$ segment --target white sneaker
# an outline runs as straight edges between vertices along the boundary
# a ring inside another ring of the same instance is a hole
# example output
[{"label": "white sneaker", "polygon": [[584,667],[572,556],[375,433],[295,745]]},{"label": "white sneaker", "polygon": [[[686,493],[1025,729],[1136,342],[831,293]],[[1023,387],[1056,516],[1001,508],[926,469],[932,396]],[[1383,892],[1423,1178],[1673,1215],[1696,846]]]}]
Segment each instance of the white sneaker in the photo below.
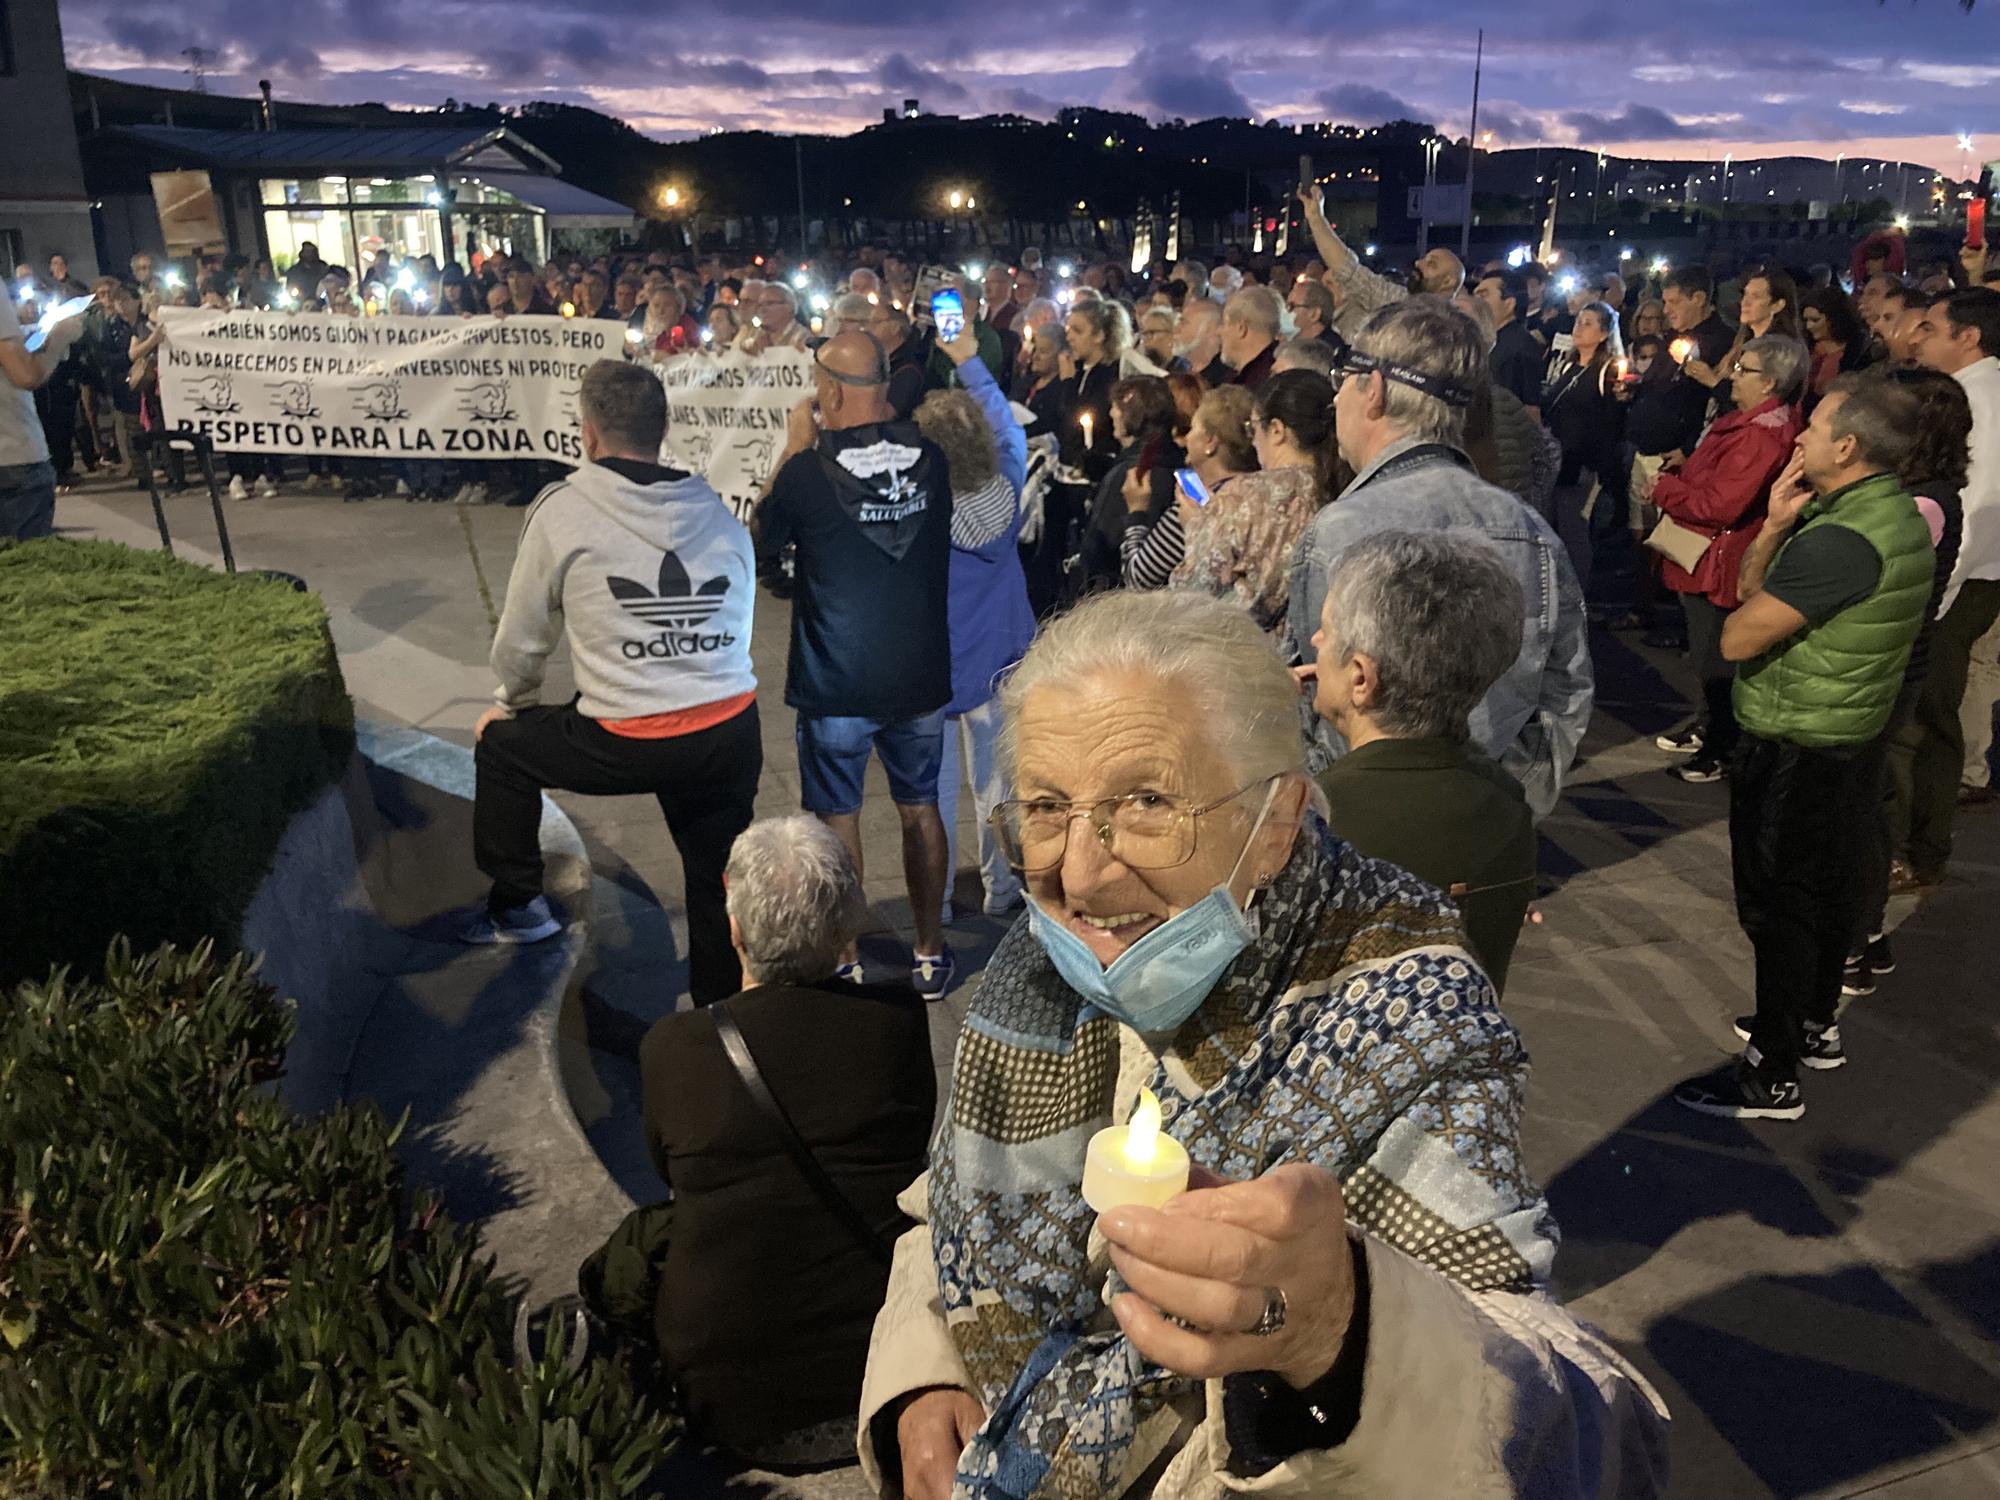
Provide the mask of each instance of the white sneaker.
[{"label": "white sneaker", "polygon": [[261,498],[271,498],[279,495],[278,487],[274,480],[267,475],[258,478],[255,488],[256,494]]},{"label": "white sneaker", "polygon": [[395,497],[407,499],[411,496],[411,489],[406,480],[398,479],[395,490]]},{"label": "white sneaker", "polygon": [[228,487],[228,496],[234,500],[247,500],[250,496],[250,489],[242,476],[231,476]]},{"label": "white sneaker", "polygon": [[483,483],[474,483],[468,486],[463,502],[469,505],[481,505],[487,502],[488,494],[488,487]]}]

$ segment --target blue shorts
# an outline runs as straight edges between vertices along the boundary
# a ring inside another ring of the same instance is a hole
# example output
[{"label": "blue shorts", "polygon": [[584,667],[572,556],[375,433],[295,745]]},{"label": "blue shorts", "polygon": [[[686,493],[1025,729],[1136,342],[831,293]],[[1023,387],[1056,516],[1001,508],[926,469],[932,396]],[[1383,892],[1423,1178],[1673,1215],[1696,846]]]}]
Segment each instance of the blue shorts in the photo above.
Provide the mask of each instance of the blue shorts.
[{"label": "blue shorts", "polygon": [[798,716],[796,734],[804,810],[821,816],[858,813],[863,803],[864,780],[871,750],[880,755],[894,802],[906,806],[936,805],[943,748],[944,711],[891,722],[844,716]]}]

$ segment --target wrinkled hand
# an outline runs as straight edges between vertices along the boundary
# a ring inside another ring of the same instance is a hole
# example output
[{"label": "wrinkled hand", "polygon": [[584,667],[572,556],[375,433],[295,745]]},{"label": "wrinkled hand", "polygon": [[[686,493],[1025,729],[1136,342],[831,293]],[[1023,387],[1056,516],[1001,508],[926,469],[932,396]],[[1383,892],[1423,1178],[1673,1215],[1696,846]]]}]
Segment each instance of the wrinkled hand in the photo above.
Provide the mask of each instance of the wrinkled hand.
[{"label": "wrinkled hand", "polygon": [[1683,466],[1687,460],[1687,454],[1682,450],[1677,448],[1662,456],[1662,468],[1670,468],[1677,469]]},{"label": "wrinkled hand", "polygon": [[752,355],[760,355],[771,347],[772,337],[767,329],[753,327],[750,331],[740,337],[737,347],[743,352]]},{"label": "wrinkled hand", "polygon": [[1309,696],[1315,693],[1318,673],[1318,663],[1314,662],[1293,665],[1290,669],[1296,686],[1301,696]]},{"label": "wrinkled hand", "polygon": [[1076,377],[1077,369],[1075,358],[1067,349],[1057,356],[1057,372],[1060,379],[1067,381],[1072,380]]},{"label": "wrinkled hand", "polygon": [[474,732],[475,743],[482,739],[485,732],[493,723],[514,718],[512,711],[497,704],[490,707],[481,714],[475,723]]},{"label": "wrinkled hand", "polygon": [[1782,531],[1790,528],[1813,497],[1813,490],[1804,475],[1802,454],[1796,451],[1772,486],[1767,508],[1767,526]]},{"label": "wrinkled hand", "polygon": [[897,1419],[897,1438],[902,1460],[903,1491],[908,1500],[949,1500],[961,1452],[986,1418],[982,1404],[967,1391],[954,1387],[938,1387],[919,1393],[904,1406]]},{"label": "wrinkled hand", "polygon": [[962,328],[958,338],[948,341],[938,339],[938,344],[947,354],[955,366],[962,366],[971,360],[978,358],[978,342],[972,326],[969,322]]},{"label": "wrinkled hand", "polygon": [[794,404],[787,416],[787,455],[809,451],[816,444],[819,432],[816,416],[816,405],[814,397],[807,397]]},{"label": "wrinkled hand", "polygon": [[[1112,1210],[1099,1220],[1114,1264],[1132,1290],[1115,1298],[1112,1311],[1139,1353],[1169,1370],[1201,1380],[1268,1369],[1301,1389],[1324,1376],[1340,1353],[1354,1314],[1354,1265],[1339,1182],[1330,1172],[1306,1164],[1286,1164],[1250,1182],[1227,1182],[1200,1171],[1201,1184],[1157,1210],[1128,1206]],[[1264,1338],[1246,1333],[1264,1314],[1268,1287],[1284,1291],[1288,1307],[1284,1328]],[[1192,1327],[1169,1322],[1168,1313]]]},{"label": "wrinkled hand", "polygon": [[1295,189],[1295,198],[1301,206],[1309,223],[1324,222],[1323,195],[1318,184],[1298,184]]},{"label": "wrinkled hand", "polygon": [[1150,508],[1152,498],[1150,476],[1141,474],[1136,463],[1127,472],[1121,487],[1121,495],[1129,514],[1142,514]]},{"label": "wrinkled hand", "polygon": [[1719,382],[1720,376],[1714,367],[1697,357],[1690,357],[1681,368],[1686,375],[1707,387],[1712,388]]}]

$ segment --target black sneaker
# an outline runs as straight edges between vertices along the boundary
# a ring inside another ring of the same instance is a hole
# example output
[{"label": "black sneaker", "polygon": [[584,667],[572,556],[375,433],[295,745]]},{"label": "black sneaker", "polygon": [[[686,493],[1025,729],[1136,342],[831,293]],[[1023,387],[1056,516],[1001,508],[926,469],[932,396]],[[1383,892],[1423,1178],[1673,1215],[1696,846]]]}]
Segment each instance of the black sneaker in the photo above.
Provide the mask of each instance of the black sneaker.
[{"label": "black sneaker", "polygon": [[1727,776],[1727,767],[1722,759],[1709,753],[1704,749],[1685,762],[1665,768],[1666,774],[1689,784],[1704,784],[1720,781]]},{"label": "black sneaker", "polygon": [[1864,954],[1866,971],[1873,976],[1884,976],[1895,972],[1896,964],[1888,936],[1884,934],[1877,934],[1869,938]]},{"label": "black sneaker", "polygon": [[1692,755],[1701,752],[1705,740],[1699,723],[1693,723],[1680,730],[1663,733],[1657,736],[1654,742],[1657,748],[1666,752]]},{"label": "black sneaker", "polygon": [[1797,1120],[1804,1115],[1804,1104],[1797,1080],[1768,1079],[1745,1055],[1711,1072],[1678,1085],[1671,1095],[1676,1103],[1696,1112],[1723,1118]]},{"label": "black sneaker", "polygon": [[913,955],[912,984],[922,998],[929,1002],[943,1000],[955,977],[957,966],[955,956],[947,944],[940,955]]},{"label": "black sneaker", "polygon": [[1864,954],[1852,954],[1845,962],[1841,986],[1842,995],[1850,997],[1865,997],[1875,994],[1876,988],[1873,977],[1867,966]]},{"label": "black sneaker", "polygon": [[[1809,1024],[1805,1027],[1804,1040],[1800,1063],[1807,1068],[1824,1071],[1843,1067],[1847,1061],[1838,1026],[1818,1027]],[[1736,1019],[1732,1028],[1737,1036],[1747,1042],[1751,1039],[1752,1016],[1743,1016]]]}]

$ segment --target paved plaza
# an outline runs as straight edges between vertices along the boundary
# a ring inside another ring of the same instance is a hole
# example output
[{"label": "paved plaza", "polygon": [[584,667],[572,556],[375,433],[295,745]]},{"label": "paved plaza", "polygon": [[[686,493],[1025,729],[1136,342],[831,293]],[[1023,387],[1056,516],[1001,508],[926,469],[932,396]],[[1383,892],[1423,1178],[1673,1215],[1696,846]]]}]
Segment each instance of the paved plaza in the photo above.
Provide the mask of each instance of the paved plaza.
[{"label": "paved plaza", "polygon": [[[1693,1117],[1667,1101],[1672,1084],[1738,1049],[1730,1018],[1750,1009],[1750,954],[1730,907],[1726,785],[1688,786],[1663,775],[1652,735],[1683,717],[1685,676],[1673,657],[1599,630],[1597,717],[1561,808],[1543,825],[1544,923],[1523,935],[1506,1001],[1536,1060],[1524,1138],[1564,1229],[1558,1289],[1625,1349],[1660,1389],[1674,1414],[1675,1495],[1689,1499],[1865,1495],[1920,1500],[2000,1495],[2000,921],[2000,811],[1966,812],[1952,879],[1918,906],[1896,903],[1898,971],[1843,1018],[1850,1067],[1808,1075],[1802,1123],[1749,1125]],[[323,596],[358,714],[464,745],[492,690],[484,656],[523,514],[520,510],[286,496],[227,507],[239,563],[298,574]],[[601,1097],[591,1138],[626,1190],[643,1198],[649,1179],[638,1137],[631,1049],[644,1025],[674,1003],[686,983],[680,869],[653,802],[556,796],[581,833],[595,874],[596,935],[582,989]],[[761,594],[755,640],[765,752],[759,815],[796,812],[799,790],[790,711],[782,704],[787,606]],[[865,818],[866,882],[876,921],[863,957],[883,974],[906,962],[909,928],[895,819],[877,769]],[[144,494],[93,486],[58,502],[63,533],[159,545]],[[950,930],[965,963],[958,992],[931,1012],[942,1081],[966,995],[1001,928],[974,914]],[[211,562],[217,553],[205,495],[168,501],[181,554]],[[979,912],[969,803],[960,810],[959,910]],[[550,695],[567,692],[566,657],[551,671]],[[478,888],[467,846],[465,891]]]}]

